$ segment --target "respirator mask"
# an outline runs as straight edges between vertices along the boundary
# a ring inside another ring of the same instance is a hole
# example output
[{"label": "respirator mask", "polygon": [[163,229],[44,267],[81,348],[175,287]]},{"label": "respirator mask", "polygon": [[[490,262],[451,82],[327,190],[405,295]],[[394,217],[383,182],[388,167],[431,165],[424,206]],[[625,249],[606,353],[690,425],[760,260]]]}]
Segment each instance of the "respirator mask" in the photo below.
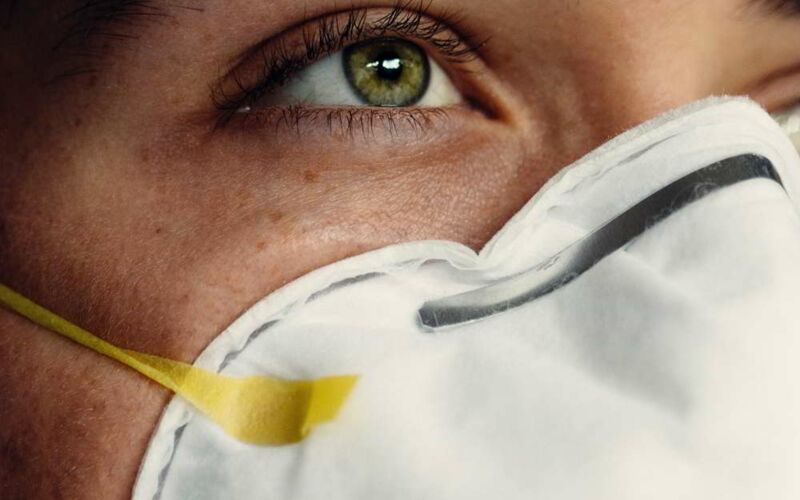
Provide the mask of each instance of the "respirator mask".
[{"label": "respirator mask", "polygon": [[800,151],[800,105],[792,109],[791,110],[773,115],[773,117],[790,139],[797,150]]}]

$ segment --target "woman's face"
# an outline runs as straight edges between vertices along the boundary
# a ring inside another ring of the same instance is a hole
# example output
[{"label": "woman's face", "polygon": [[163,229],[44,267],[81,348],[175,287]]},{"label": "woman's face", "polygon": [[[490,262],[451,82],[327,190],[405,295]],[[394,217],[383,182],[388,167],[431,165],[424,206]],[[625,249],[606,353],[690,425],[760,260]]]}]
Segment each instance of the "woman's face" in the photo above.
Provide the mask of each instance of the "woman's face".
[{"label": "woman's face", "polygon": [[[744,0],[662,1],[640,0],[429,0],[399,4],[383,1],[332,2],[327,0],[48,1],[6,2],[8,16],[0,42],[0,280],[101,336],[129,348],[191,361],[216,334],[258,299],[298,276],[331,262],[392,243],[423,239],[449,239],[479,249],[556,171],[618,133],[667,109],[713,94],[749,94],[773,111],[800,101],[800,3]],[[0,312],[0,362],[8,404],[0,413],[10,432],[5,460],[21,445],[27,470],[0,477],[14,488],[58,488],[65,493],[102,484],[112,496],[128,491],[147,439],[166,395],[131,373]],[[46,478],[31,486],[13,478],[25,475]]]}]

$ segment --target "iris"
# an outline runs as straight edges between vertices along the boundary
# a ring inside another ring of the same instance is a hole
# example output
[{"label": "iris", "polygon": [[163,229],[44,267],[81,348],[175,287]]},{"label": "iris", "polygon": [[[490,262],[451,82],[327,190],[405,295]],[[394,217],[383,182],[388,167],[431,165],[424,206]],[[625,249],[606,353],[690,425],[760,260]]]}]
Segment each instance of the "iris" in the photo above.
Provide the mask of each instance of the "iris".
[{"label": "iris", "polygon": [[350,86],[359,98],[367,105],[382,107],[410,106],[419,101],[427,90],[430,80],[430,64],[424,51],[413,43],[398,38],[381,38],[356,44],[345,49],[343,56],[344,69]]}]

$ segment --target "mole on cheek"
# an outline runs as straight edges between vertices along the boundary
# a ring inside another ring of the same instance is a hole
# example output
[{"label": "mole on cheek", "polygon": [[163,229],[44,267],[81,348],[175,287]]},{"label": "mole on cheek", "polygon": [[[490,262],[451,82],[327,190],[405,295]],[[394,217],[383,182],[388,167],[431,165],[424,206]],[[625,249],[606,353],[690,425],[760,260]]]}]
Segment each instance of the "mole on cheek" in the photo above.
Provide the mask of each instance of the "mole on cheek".
[{"label": "mole on cheek", "polygon": [[306,183],[314,183],[318,181],[319,179],[319,173],[313,170],[308,169],[303,172],[303,178]]},{"label": "mole on cheek", "polygon": [[145,164],[151,163],[150,162],[152,158],[151,152],[149,148],[142,148],[139,152],[139,161]]}]

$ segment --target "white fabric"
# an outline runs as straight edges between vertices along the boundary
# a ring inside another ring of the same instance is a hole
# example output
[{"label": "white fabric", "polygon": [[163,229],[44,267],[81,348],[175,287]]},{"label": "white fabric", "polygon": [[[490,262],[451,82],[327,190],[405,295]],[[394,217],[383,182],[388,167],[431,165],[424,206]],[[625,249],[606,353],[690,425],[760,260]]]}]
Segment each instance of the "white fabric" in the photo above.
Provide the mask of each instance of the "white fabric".
[{"label": "white fabric", "polygon": [[779,124],[783,130],[789,137],[796,149],[800,150],[800,104],[789,110],[775,114],[773,117]]},{"label": "white fabric", "polygon": [[[197,365],[235,375],[260,373],[295,378],[354,373],[362,376],[336,421],[320,427],[300,444],[281,447],[248,446],[231,439],[177,397],[170,403],[153,437],[134,491],[135,499],[536,499],[800,499],[800,246],[800,158],[774,121],[756,105],[743,99],[712,99],[678,110],[628,132],[557,175],[479,254],[452,242],[422,242],[389,247],[325,267],[266,297],[221,334],[198,359]],[[787,189],[767,180],[751,180],[720,190],[676,212],[560,290],[523,307],[438,335],[420,331],[415,313],[424,301],[480,287],[495,278],[527,269],[675,179],[723,158],[751,152],[771,159]]]}]

